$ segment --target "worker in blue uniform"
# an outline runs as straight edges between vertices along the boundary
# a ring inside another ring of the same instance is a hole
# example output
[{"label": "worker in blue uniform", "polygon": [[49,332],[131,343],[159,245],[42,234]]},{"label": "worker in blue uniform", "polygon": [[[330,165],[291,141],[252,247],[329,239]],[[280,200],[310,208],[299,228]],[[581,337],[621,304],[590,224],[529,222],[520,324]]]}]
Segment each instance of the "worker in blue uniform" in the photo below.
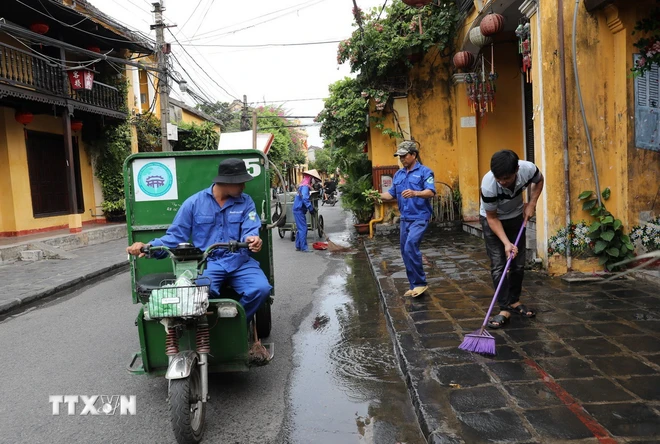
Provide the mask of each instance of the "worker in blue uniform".
[{"label": "worker in blue uniform", "polygon": [[306,212],[313,214],[315,210],[313,204],[310,199],[310,193],[313,186],[316,182],[321,182],[321,178],[317,170],[314,169],[303,172],[303,179],[299,185],[292,209],[296,225],[297,230],[295,238],[295,243],[296,251],[306,252],[310,251],[307,244],[307,227]]},{"label": "worker in blue uniform", "polygon": [[[243,192],[247,181],[252,179],[246,168],[244,160],[231,158],[222,161],[218,168],[218,174],[210,187],[195,194],[184,201],[165,235],[150,241],[148,245],[174,247],[181,243],[191,242],[195,246],[203,250],[215,243],[225,243],[231,241],[247,242],[249,251],[255,253],[261,250],[262,240],[259,236],[261,221],[257,213],[255,204],[251,197]],[[239,302],[245,310],[246,318],[249,322],[257,310],[268,298],[272,288],[258,263],[245,248],[233,253],[222,249],[217,249],[209,256],[204,275],[211,280],[211,291],[220,294],[220,286],[226,282],[241,296]],[[140,250],[145,244],[141,242],[136,242],[127,248],[127,253],[141,257],[145,255]]]},{"label": "worker in blue uniform", "polygon": [[423,267],[420,246],[424,234],[432,216],[432,208],[429,200],[436,195],[434,175],[431,169],[421,164],[418,148],[414,141],[404,141],[398,145],[398,149],[394,156],[398,157],[403,167],[395,173],[392,186],[387,192],[381,193],[381,200],[388,201],[396,199],[401,216],[400,221],[400,247],[409,283],[409,290],[405,292],[404,296],[418,297],[424,293],[428,288],[426,277]]}]

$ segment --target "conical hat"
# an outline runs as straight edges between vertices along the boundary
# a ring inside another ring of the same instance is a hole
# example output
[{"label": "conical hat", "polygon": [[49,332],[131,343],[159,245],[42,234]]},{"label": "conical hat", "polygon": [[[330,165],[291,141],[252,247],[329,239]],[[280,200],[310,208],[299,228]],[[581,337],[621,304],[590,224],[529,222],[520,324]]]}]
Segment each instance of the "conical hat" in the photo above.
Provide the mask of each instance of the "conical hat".
[{"label": "conical hat", "polygon": [[316,169],[312,169],[304,172],[302,173],[311,176],[319,180],[319,181],[322,180],[317,170]]}]

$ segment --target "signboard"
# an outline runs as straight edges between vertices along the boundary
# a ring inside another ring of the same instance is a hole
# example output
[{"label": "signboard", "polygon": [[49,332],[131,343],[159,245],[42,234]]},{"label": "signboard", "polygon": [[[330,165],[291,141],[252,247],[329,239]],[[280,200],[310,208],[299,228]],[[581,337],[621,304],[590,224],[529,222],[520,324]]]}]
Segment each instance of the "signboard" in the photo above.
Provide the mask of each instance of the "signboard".
[{"label": "signboard", "polygon": [[178,195],[176,169],[176,163],[174,158],[165,158],[159,159],[136,159],[133,163],[133,174],[135,194],[135,201],[145,201],[174,200],[178,199]]},{"label": "signboard", "polygon": [[94,72],[86,69],[76,69],[74,70],[69,70],[68,74],[72,90],[92,90],[93,86]]},{"label": "signboard", "polygon": [[380,180],[381,182],[381,189],[383,193],[388,192],[392,186],[392,177],[388,175],[383,175]]}]

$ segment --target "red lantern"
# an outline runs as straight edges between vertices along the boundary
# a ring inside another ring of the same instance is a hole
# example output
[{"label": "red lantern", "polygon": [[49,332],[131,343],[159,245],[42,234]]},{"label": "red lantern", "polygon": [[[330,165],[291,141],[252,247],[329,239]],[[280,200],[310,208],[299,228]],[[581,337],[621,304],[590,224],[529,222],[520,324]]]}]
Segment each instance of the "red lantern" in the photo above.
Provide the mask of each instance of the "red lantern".
[{"label": "red lantern", "polygon": [[368,145],[366,142],[363,146],[363,153],[368,153]]},{"label": "red lantern", "polygon": [[421,8],[431,3],[432,0],[402,0],[405,4],[412,7]]},{"label": "red lantern", "polygon": [[15,116],[15,120],[22,124],[22,125],[26,125],[32,122],[33,118],[34,117],[32,113],[28,111],[16,111]]},{"label": "red lantern", "polygon": [[83,126],[83,122],[78,120],[71,120],[70,126],[72,131],[75,132],[77,132],[81,130]]},{"label": "red lantern", "polygon": [[100,53],[101,53],[101,49],[99,47],[95,46],[87,46],[86,49],[93,52]]},{"label": "red lantern", "polygon": [[465,69],[470,67],[474,62],[474,58],[473,54],[467,51],[460,51],[454,55],[453,60],[454,66],[458,69]]},{"label": "red lantern", "polygon": [[29,27],[31,31],[36,33],[39,34],[46,34],[49,30],[49,25],[48,25],[44,23],[37,22],[30,25]]},{"label": "red lantern", "polygon": [[482,20],[480,24],[480,29],[482,34],[487,37],[494,35],[502,31],[504,27],[504,16],[496,13],[492,13],[485,16]]},{"label": "red lantern", "polygon": [[78,90],[82,89],[87,90],[91,90],[93,86],[94,72],[90,70],[84,69],[73,69],[68,71],[68,74],[72,90]]}]

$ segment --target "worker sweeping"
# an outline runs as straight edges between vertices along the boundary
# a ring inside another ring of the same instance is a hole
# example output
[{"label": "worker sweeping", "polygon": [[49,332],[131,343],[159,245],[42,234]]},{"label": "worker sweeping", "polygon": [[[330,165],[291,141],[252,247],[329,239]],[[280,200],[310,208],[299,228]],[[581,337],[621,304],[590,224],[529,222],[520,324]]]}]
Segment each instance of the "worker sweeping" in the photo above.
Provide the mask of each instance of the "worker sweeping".
[{"label": "worker sweeping", "polygon": [[292,209],[297,229],[295,241],[296,251],[307,252],[312,252],[308,249],[307,240],[307,227],[306,212],[313,214],[315,210],[310,198],[310,192],[314,184],[322,180],[317,170],[313,169],[308,171],[303,172],[303,179],[299,185]]}]

